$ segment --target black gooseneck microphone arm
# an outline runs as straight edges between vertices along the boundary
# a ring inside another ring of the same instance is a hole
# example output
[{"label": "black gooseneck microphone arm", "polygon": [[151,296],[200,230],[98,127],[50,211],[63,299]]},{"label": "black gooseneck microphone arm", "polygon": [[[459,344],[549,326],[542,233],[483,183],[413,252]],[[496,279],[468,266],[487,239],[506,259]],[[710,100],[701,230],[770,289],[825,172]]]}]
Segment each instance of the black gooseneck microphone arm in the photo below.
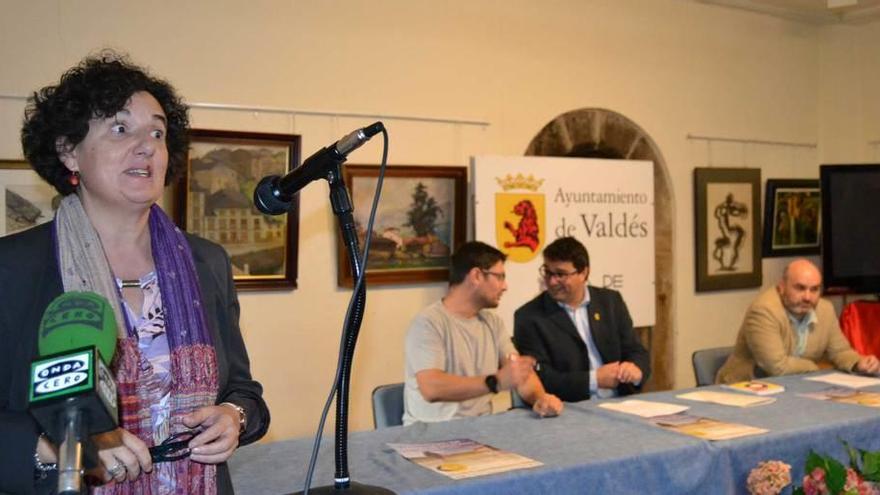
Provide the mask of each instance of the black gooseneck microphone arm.
[{"label": "black gooseneck microphone arm", "polygon": [[[361,284],[357,289],[351,317],[345,330],[341,372],[336,390],[335,468],[335,489],[347,489],[350,483],[347,460],[348,406],[350,375],[355,347],[365,309],[366,299],[366,284]],[[352,213],[353,209],[341,175],[338,174],[330,180],[330,199],[332,208],[338,219],[343,241],[347,249],[353,280],[361,278],[363,269],[359,257],[360,250],[355,223]]]},{"label": "black gooseneck microphone arm", "polygon": [[[360,495],[394,495],[393,491],[380,487],[351,482],[348,466],[347,452],[348,448],[348,419],[350,378],[355,348],[365,309],[366,299],[366,286],[363,263],[360,257],[360,249],[351,201],[345,185],[342,173],[342,165],[347,157],[340,155],[330,165],[325,161],[322,178],[328,181],[330,188],[329,197],[332,210],[337,217],[343,241],[345,245],[353,277],[355,293],[349,309],[342,337],[335,391],[336,403],[336,412],[334,450],[335,464],[334,485],[310,489],[311,471],[308,476],[305,490],[300,493]],[[385,136],[387,154],[387,135],[383,128],[379,127]],[[366,236],[370,235],[369,229],[372,225],[371,221]]]}]

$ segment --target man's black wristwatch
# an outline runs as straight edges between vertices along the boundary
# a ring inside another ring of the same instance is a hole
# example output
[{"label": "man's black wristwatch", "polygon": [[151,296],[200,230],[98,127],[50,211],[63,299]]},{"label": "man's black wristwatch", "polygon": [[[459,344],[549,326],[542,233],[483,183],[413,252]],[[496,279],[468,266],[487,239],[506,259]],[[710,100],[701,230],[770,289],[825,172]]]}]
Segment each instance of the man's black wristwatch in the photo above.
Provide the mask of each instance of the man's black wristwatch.
[{"label": "man's black wristwatch", "polygon": [[485,379],[485,383],[489,390],[493,393],[498,393],[498,381],[497,377],[493,374],[494,375],[488,375]]}]

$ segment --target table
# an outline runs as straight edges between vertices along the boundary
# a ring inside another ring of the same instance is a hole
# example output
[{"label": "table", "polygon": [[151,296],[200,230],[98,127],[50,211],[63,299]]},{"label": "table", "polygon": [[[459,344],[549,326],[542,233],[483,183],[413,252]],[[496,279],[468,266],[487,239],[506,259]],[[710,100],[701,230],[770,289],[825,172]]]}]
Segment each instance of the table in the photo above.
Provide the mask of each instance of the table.
[{"label": "table", "polygon": [[[792,477],[798,485],[809,449],[846,461],[840,438],[861,449],[880,450],[880,411],[874,408],[816,400],[797,395],[801,392],[817,392],[830,385],[807,380],[801,375],[767,379],[787,387],[774,404],[749,408],[737,408],[684,400],[674,397],[689,390],[666,391],[639,395],[640,399],[689,405],[691,414],[770,429],[767,434],[725,441],[709,442],[659,428],[638,417],[613,412],[597,407],[598,400],[568,404],[560,418],[540,419],[529,410],[519,409],[484,417],[352,433],[349,438],[349,467],[353,481],[386,487],[400,494],[473,494],[646,493],[667,494],[744,493],[747,474],[761,460],[778,459],[792,464]],[[456,481],[411,463],[389,448],[386,443],[418,443],[464,437],[541,461],[542,467]],[[229,462],[235,490],[243,494],[279,494],[301,491],[313,439],[306,438],[242,447]],[[332,436],[325,436],[312,486],[332,484],[334,462]],[[864,390],[880,391],[880,386]]]}]

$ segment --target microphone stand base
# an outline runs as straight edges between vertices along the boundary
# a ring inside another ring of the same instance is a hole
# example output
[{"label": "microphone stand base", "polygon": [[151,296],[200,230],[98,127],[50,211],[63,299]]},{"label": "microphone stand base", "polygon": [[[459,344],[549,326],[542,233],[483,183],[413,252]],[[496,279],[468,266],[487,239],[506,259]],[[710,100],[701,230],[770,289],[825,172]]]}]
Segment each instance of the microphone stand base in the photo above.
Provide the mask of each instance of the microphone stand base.
[{"label": "microphone stand base", "polygon": [[[337,488],[334,486],[325,486],[313,488],[309,490],[309,494],[322,495],[395,495],[395,492],[385,488],[376,486],[366,485],[355,482],[351,482],[347,488]],[[303,495],[304,491],[300,491],[290,495]]]}]

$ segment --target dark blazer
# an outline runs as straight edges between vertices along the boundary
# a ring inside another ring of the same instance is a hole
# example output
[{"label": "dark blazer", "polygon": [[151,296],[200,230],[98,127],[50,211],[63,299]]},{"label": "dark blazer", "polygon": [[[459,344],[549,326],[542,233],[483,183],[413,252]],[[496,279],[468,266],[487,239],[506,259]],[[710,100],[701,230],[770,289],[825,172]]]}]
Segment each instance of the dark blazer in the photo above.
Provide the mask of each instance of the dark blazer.
[{"label": "dark blazer", "polygon": [[[566,311],[545,291],[518,309],[514,316],[514,343],[521,354],[535,357],[539,365],[538,374],[546,390],[565,401],[571,402],[590,399],[589,376],[590,366],[587,347]],[[591,334],[603,362],[626,361],[633,362],[643,372],[642,385],[650,376],[650,356],[634,332],[631,318],[619,291],[588,286],[590,302],[587,308]],[[616,391],[621,395],[631,394],[639,388],[628,384],[621,384]]]},{"label": "dark blazer", "polygon": [[[49,493],[53,491],[54,476],[35,486],[33,481],[34,457],[38,428],[27,412],[27,397],[29,362],[38,355],[37,330],[44,310],[52,300],[63,292],[53,241],[53,221],[24,232],[0,238],[0,445],[0,493]],[[256,441],[266,433],[270,419],[268,409],[262,397],[262,386],[251,378],[248,358],[239,327],[239,305],[233,282],[228,256],[221,246],[202,239],[187,235],[194,258],[203,300],[217,355],[219,386],[217,403],[232,402],[245,408],[248,422],[247,429],[240,438],[241,445]],[[233,494],[228,468],[225,463],[218,466],[218,493]]]}]

